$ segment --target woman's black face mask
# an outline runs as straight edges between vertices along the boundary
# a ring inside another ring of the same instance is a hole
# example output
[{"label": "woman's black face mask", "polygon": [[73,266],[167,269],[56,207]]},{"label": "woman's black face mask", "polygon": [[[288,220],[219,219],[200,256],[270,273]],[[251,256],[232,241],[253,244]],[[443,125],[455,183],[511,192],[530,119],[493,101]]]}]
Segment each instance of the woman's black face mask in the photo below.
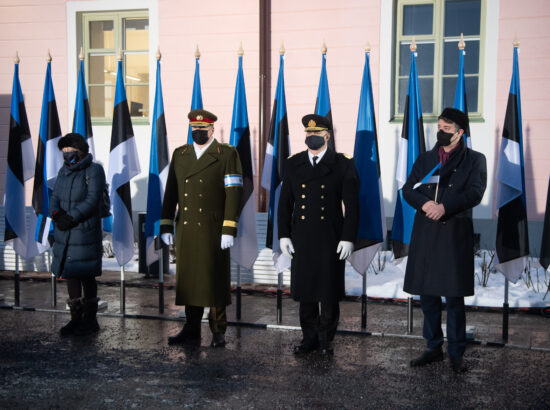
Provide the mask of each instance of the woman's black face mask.
[{"label": "woman's black face mask", "polygon": [[80,158],[79,151],[71,151],[67,152],[63,152],[63,154],[64,162],[69,166],[73,165],[74,164],[79,161]]}]

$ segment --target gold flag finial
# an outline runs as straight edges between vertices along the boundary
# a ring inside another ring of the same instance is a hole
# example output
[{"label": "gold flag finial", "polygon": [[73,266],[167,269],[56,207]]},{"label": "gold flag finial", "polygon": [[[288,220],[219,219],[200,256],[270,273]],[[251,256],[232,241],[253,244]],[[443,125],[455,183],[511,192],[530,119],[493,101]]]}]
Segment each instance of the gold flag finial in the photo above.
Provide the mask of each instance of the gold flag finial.
[{"label": "gold flag finial", "polygon": [[238,56],[242,57],[244,54],[244,50],[242,45],[242,41],[241,40],[240,45],[238,51]]},{"label": "gold flag finial", "polygon": [[516,32],[513,43],[514,48],[518,48],[520,44],[519,39],[517,34]]},{"label": "gold flag finial", "polygon": [[160,60],[162,56],[160,50],[160,46],[158,46],[156,54],[156,59],[159,60]]},{"label": "gold flag finial", "polygon": [[19,64],[20,62],[20,60],[19,55],[17,50],[14,58],[14,62],[15,64]]},{"label": "gold flag finial", "polygon": [[79,60],[84,60],[84,58],[83,47],[81,46],[79,54]]},{"label": "gold flag finial", "polygon": [[326,54],[328,49],[327,50],[327,46],[325,41],[323,38],[323,40],[322,49],[321,47],[322,54]]},{"label": "gold flag finial", "polygon": [[280,55],[284,55],[286,51],[285,49],[284,42],[283,40],[281,43],[281,46],[279,50]]},{"label": "gold flag finial", "polygon": [[117,55],[117,61],[122,61],[123,59],[122,54],[122,50],[119,48]]},{"label": "gold flag finial", "polygon": [[415,38],[413,37],[410,47],[410,51],[415,52],[417,51],[417,45],[415,41]]},{"label": "gold flag finial", "polygon": [[365,46],[365,52],[366,52],[370,53],[372,49],[371,46],[370,42],[368,40]]},{"label": "gold flag finial", "polygon": [[49,64],[52,60],[52,57],[50,51],[50,50],[49,48],[47,53],[46,60]]},{"label": "gold flag finial", "polygon": [[460,50],[464,50],[466,46],[466,44],[464,40],[463,33],[461,33],[460,37],[460,41],[458,43],[458,47]]},{"label": "gold flag finial", "polygon": [[197,43],[195,51],[195,58],[199,59],[201,56],[201,54]]}]

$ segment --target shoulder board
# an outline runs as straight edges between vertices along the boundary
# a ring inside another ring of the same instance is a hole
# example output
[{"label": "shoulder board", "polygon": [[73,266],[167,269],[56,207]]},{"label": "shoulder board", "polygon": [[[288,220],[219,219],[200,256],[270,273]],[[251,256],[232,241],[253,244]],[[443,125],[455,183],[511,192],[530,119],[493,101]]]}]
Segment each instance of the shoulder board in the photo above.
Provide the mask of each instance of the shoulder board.
[{"label": "shoulder board", "polygon": [[353,159],[353,157],[348,154],[344,153],[341,153],[341,156],[342,154],[345,158],[349,159]]},{"label": "shoulder board", "polygon": [[179,152],[179,153],[183,154],[189,149],[190,145],[189,144],[185,144],[181,146],[177,148],[176,148],[175,152]]},{"label": "shoulder board", "polygon": [[293,154],[287,157],[287,159],[289,159],[295,156],[296,154],[297,153]]}]

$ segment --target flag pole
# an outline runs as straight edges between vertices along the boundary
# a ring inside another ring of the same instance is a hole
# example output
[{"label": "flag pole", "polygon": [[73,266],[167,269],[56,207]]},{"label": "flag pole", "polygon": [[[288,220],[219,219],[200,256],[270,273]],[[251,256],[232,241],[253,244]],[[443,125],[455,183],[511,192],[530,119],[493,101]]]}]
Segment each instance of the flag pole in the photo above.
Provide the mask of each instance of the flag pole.
[{"label": "flag pole", "polygon": [[158,262],[159,270],[159,279],[158,283],[159,293],[159,314],[164,314],[164,284],[163,275],[164,265],[163,261],[164,249],[164,245],[161,240],[160,236],[157,236],[155,240],[156,240],[159,251],[159,264]]},{"label": "flag pole", "polygon": [[242,303],[241,296],[242,291],[241,286],[241,276],[240,265],[237,265],[237,281],[236,308],[236,318],[237,320],[241,320],[241,301]]},{"label": "flag pole", "polygon": [[120,310],[122,315],[126,314],[125,313],[125,272],[124,265],[121,265],[120,269],[121,269],[120,293]]},{"label": "flag pole", "polygon": [[16,257],[15,264],[15,271],[14,275],[15,289],[14,288],[15,294],[15,306],[18,307],[20,306],[20,282],[19,261],[19,255],[15,252]]},{"label": "flag pole", "polygon": [[505,279],[504,295],[503,312],[502,338],[505,343],[508,342],[509,330],[509,280]]},{"label": "flag pole", "polygon": [[277,297],[277,324],[281,324],[282,322],[282,289],[283,273],[279,271],[278,276]]},{"label": "flag pole", "polygon": [[47,250],[48,268],[48,270],[51,274],[51,297],[52,307],[56,307],[57,306],[56,287],[56,278],[55,274],[51,271],[51,248]]},{"label": "flag pole", "polygon": [[363,331],[366,330],[367,322],[367,280],[366,278],[367,272],[366,270],[363,274],[362,281],[362,287],[361,308],[361,328]]}]

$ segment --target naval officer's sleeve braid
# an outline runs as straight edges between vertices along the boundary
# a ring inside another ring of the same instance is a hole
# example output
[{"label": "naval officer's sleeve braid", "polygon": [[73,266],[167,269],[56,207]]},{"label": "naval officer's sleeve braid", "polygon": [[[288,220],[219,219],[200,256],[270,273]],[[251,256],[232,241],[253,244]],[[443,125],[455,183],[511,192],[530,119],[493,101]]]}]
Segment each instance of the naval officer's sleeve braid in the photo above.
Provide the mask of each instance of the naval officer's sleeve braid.
[{"label": "naval officer's sleeve braid", "polygon": [[173,221],[178,200],[178,186],[174,168],[174,163],[176,155],[176,150],[172,157],[169,168],[163,201],[160,225],[160,233],[172,233],[173,235],[174,229]]},{"label": "naval officer's sleeve braid", "polygon": [[222,234],[237,236],[237,229],[241,207],[243,185],[242,172],[242,168],[238,153],[235,148],[223,148],[226,152],[225,156],[226,156],[224,176],[225,196],[225,200],[224,217],[222,229]]},{"label": "naval officer's sleeve braid", "polygon": [[342,199],[344,203],[345,211],[345,215],[342,232],[340,240],[344,241],[355,242],[357,235],[359,220],[359,179],[354,160],[352,159],[347,159],[346,161],[347,165],[342,186]]}]

